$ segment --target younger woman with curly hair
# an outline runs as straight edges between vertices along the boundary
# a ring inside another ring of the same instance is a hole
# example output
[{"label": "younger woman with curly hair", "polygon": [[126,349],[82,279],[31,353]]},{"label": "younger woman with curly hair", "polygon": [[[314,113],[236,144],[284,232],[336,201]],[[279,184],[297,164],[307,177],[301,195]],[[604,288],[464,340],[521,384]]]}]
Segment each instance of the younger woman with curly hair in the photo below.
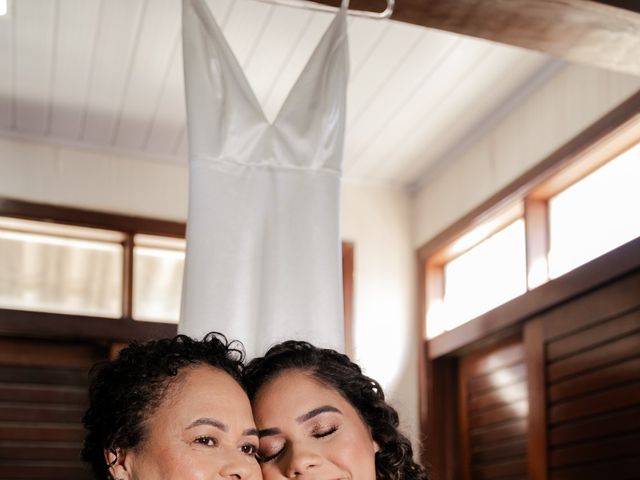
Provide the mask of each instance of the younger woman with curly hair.
[{"label": "younger woman with curly hair", "polygon": [[245,385],[252,403],[254,418],[259,429],[260,440],[258,453],[264,480],[278,480],[296,477],[300,479],[401,480],[428,480],[426,470],[414,461],[410,442],[398,429],[398,414],[385,400],[384,394],[378,382],[364,375],[359,367],[346,356],[330,349],[321,349],[303,341],[286,341],[271,348],[264,357],[252,360],[245,369]]},{"label": "younger woman with curly hair", "polygon": [[98,364],[91,372],[90,405],[83,419],[86,433],[82,457],[92,467],[95,479],[136,480],[185,480],[211,478],[223,478],[247,480],[260,480],[260,470],[255,458],[258,440],[248,398],[240,383],[244,354],[239,344],[229,343],[223,335],[213,333],[198,341],[182,335],[172,338],[131,345],[121,351],[115,360]]}]

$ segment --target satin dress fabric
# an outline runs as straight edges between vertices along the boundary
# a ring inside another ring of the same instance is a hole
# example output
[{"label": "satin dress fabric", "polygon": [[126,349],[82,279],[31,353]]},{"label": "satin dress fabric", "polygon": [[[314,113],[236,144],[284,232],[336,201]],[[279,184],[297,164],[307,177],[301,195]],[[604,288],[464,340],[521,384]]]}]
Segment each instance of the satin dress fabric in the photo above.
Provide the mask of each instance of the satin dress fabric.
[{"label": "satin dress fabric", "polygon": [[331,23],[293,87],[273,123],[268,121],[240,66],[204,0],[183,0],[183,47],[189,145],[189,210],[187,228],[187,248],[179,332],[200,338],[209,331],[222,331],[228,338],[242,340],[249,357],[262,354],[271,344],[291,338],[308,340],[317,345],[344,350],[344,340],[341,253],[339,225],[340,181],[345,132],[348,49],[346,26],[346,0]]}]

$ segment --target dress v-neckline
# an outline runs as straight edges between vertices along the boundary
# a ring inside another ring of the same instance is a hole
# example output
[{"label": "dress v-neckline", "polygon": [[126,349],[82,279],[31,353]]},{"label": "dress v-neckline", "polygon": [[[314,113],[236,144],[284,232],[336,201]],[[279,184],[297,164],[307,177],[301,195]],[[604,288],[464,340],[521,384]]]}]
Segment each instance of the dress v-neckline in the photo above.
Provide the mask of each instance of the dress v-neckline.
[{"label": "dress v-neckline", "polygon": [[199,16],[209,35],[219,42],[223,53],[222,58],[232,72],[237,81],[241,83],[244,91],[248,93],[250,102],[253,108],[263,121],[271,127],[277,125],[287,108],[289,102],[305,77],[309,68],[314,62],[324,44],[331,41],[332,33],[338,26],[339,22],[346,22],[346,12],[349,4],[349,0],[342,0],[341,6],[311,54],[279,109],[273,121],[269,121],[262,106],[249,82],[243,69],[226,39],[213,14],[204,0],[191,0],[196,10],[200,12]]}]

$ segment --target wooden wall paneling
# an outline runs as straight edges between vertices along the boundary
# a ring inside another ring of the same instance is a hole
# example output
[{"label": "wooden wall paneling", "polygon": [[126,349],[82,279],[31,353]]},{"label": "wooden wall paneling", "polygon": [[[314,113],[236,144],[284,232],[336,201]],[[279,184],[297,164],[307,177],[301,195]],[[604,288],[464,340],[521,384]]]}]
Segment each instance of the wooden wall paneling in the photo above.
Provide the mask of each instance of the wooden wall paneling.
[{"label": "wooden wall paneling", "polygon": [[546,353],[546,380],[548,407],[547,413],[549,478],[553,480],[594,479],[604,475],[618,479],[636,479],[640,468],[640,270],[614,280],[571,301],[539,316],[535,322],[542,322]]},{"label": "wooden wall paneling", "polygon": [[460,478],[460,473],[457,401],[458,396],[457,387],[457,359],[452,357],[428,362],[427,367],[427,430],[429,434],[425,436],[426,467],[432,472],[432,480],[455,480]]},{"label": "wooden wall paneling", "polygon": [[[609,284],[595,291],[593,295],[586,296],[579,302],[569,302],[540,316],[545,322],[545,341],[551,341],[581,328],[585,328],[604,319],[614,317],[634,310],[637,298],[640,293],[640,270],[625,276],[618,281]],[[640,246],[640,239],[631,243]]]},{"label": "wooden wall paneling", "polygon": [[635,357],[630,359],[604,367],[592,372],[588,372],[575,377],[573,377],[552,385],[548,390],[548,397],[549,401],[554,402],[566,401],[572,398],[578,397],[602,388],[607,388],[619,385],[627,384],[631,384],[640,380],[640,357]]},{"label": "wooden wall paneling", "polygon": [[629,358],[640,351],[640,332],[627,337],[623,337],[613,341],[605,343],[593,348],[556,361],[549,365],[548,370],[548,376],[549,380],[555,383],[564,378],[572,376],[591,370],[597,369]]},{"label": "wooden wall paneling", "polygon": [[615,340],[640,331],[640,309],[636,309],[584,331],[578,332],[568,337],[561,338],[548,344],[547,351],[547,358],[552,361],[568,356],[582,350],[584,350],[603,342]]},{"label": "wooden wall paneling", "polygon": [[459,438],[461,453],[460,461],[463,479],[527,478],[527,421],[528,415],[527,380],[525,357],[525,349],[521,339],[513,337],[464,355],[460,358],[459,381]]},{"label": "wooden wall paneling", "polygon": [[[492,388],[500,388],[503,390],[507,389],[510,385],[516,382],[526,382],[527,375],[526,364],[520,363],[512,366],[502,368],[505,375],[498,377],[491,377],[483,376],[470,379],[469,386],[469,390],[473,393],[481,394],[484,391]],[[481,398],[479,394],[477,398]]]},{"label": "wooden wall paneling", "polygon": [[561,471],[552,471],[550,474],[550,480],[601,480],[604,478],[614,478],[617,480],[636,480],[638,477],[638,471],[640,471],[640,457],[628,458],[618,460],[613,468],[611,463],[587,463],[574,467],[564,469]]},{"label": "wooden wall paneling", "polygon": [[559,424],[574,420],[579,420],[585,417],[593,416],[597,414],[605,414],[613,410],[629,408],[640,404],[640,382],[633,382],[633,383],[607,389],[600,392],[583,397],[573,399],[569,402],[560,403],[549,408],[549,420],[554,424]]},{"label": "wooden wall paneling", "polygon": [[545,370],[545,348],[543,330],[544,326],[541,320],[533,320],[526,324],[524,330],[524,340],[528,381],[527,382],[527,389],[529,405],[528,416],[528,441],[527,445],[528,467],[528,476],[530,480],[544,480],[548,479],[547,470],[547,408]]},{"label": "wooden wall paneling", "polygon": [[599,438],[617,435],[630,435],[634,432],[640,429],[640,408],[636,407],[625,409],[606,415],[588,418],[581,421],[554,426],[549,431],[549,444],[552,449],[560,448],[564,445],[569,444],[588,441]]},{"label": "wooden wall paneling", "polygon": [[87,385],[88,381],[87,370],[97,361],[106,358],[109,349],[105,346],[84,342],[55,341],[0,337],[0,479],[56,479],[79,480],[92,478],[87,467],[81,463],[79,456],[84,433],[81,420],[88,403]]}]

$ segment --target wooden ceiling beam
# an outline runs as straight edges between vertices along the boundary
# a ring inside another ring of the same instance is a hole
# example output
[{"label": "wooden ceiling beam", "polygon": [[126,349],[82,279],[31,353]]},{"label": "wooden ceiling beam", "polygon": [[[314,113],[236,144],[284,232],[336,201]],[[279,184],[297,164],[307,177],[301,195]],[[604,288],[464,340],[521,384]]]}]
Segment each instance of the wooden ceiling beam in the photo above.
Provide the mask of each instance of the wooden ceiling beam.
[{"label": "wooden ceiling beam", "polygon": [[[392,19],[404,22],[475,37],[534,50],[570,61],[640,76],[640,0],[608,0],[599,2],[588,0],[396,0],[396,5]],[[376,11],[383,11],[387,0],[352,0],[349,8]],[[319,4],[336,5],[340,1],[332,0],[317,0]]]}]

